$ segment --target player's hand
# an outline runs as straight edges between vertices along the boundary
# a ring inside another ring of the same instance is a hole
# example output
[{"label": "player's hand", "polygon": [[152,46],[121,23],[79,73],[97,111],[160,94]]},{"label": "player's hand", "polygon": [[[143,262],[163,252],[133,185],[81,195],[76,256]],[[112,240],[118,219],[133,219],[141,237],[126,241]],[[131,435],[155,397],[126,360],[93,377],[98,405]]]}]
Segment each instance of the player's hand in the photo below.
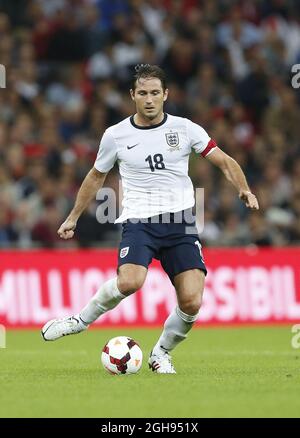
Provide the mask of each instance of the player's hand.
[{"label": "player's hand", "polygon": [[259,210],[259,205],[256,197],[252,192],[248,191],[240,191],[239,196],[239,197],[246,205],[248,207],[255,210]]},{"label": "player's hand", "polygon": [[66,220],[60,227],[57,232],[60,238],[67,240],[67,239],[71,239],[74,235],[74,231],[76,227],[76,221],[75,221],[71,219],[66,219]]}]

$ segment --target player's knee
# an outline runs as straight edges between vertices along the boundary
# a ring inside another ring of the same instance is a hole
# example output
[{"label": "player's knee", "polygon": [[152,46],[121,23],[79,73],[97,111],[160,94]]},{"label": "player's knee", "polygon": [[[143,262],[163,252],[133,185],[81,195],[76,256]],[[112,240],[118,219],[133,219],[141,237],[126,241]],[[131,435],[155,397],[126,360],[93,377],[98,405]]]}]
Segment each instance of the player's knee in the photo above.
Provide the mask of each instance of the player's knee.
[{"label": "player's knee", "polygon": [[118,287],[121,293],[125,295],[129,295],[135,292],[142,287],[144,280],[145,279],[140,276],[138,276],[131,278],[128,276],[119,276],[118,281]]},{"label": "player's knee", "polygon": [[180,309],[185,313],[188,315],[196,315],[199,311],[201,307],[202,301],[202,296],[200,293],[196,293],[198,294],[193,295],[186,299],[181,301],[179,304]]}]

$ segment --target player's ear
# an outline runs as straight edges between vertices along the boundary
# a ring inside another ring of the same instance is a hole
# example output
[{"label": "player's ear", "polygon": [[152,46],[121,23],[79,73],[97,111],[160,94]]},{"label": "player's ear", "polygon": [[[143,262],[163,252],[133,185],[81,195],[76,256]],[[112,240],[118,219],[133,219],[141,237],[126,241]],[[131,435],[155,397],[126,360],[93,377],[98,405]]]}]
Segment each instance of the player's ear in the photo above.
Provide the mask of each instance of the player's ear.
[{"label": "player's ear", "polygon": [[169,91],[170,90],[166,89],[165,88],[163,101],[165,102],[167,100]]},{"label": "player's ear", "polygon": [[134,95],[134,90],[130,89],[130,94],[133,101],[135,100]]}]

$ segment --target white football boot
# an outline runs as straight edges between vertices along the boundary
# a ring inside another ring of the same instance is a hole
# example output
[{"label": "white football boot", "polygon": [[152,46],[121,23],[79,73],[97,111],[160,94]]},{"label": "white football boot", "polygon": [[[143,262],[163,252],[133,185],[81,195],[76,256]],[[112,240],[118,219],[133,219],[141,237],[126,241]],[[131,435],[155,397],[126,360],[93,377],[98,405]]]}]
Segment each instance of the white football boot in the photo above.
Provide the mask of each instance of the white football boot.
[{"label": "white football boot", "polygon": [[171,361],[171,357],[169,353],[165,352],[161,354],[155,354],[151,351],[150,356],[148,362],[149,368],[153,370],[152,371],[157,373],[160,374],[176,374],[176,372],[173,365]]},{"label": "white football boot", "polygon": [[88,328],[88,325],[85,325],[78,317],[70,316],[72,317],[67,317],[60,319],[53,319],[47,322],[43,327],[41,331],[42,336],[45,341],[53,341],[67,335],[76,334],[81,332]]}]

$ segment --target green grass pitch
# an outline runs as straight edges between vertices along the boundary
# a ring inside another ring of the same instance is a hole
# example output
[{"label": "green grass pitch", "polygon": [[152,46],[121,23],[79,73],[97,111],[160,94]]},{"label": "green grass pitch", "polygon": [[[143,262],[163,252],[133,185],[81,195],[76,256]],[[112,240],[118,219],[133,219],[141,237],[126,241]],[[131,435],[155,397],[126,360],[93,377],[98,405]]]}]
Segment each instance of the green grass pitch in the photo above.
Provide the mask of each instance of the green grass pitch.
[{"label": "green grass pitch", "polygon": [[[95,417],[100,418],[131,417],[158,418],[180,417],[300,417],[300,351],[291,347],[291,327],[285,327],[211,328],[194,329],[187,340],[176,349],[173,354],[177,375],[157,375],[148,370],[147,361],[149,351],[160,331],[155,329],[134,329],[94,330],[47,343],[42,340],[38,331],[8,331],[7,336],[7,349],[0,349],[0,417]],[[100,351],[107,340],[118,335],[132,336],[143,348],[144,362],[140,374],[128,376],[111,376],[100,365]]]}]

